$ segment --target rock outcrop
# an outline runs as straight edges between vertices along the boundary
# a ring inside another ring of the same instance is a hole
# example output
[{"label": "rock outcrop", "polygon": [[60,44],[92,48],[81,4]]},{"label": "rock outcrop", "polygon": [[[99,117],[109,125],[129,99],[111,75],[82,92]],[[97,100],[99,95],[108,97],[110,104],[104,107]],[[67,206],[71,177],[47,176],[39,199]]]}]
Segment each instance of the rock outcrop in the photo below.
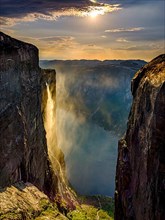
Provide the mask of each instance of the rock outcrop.
[{"label": "rock outcrop", "polygon": [[132,81],[132,86],[133,102],[129,118],[127,130],[125,137],[119,141],[118,158],[116,174],[115,209],[115,220],[161,220],[165,219],[165,55],[160,55],[142,68],[135,76]]},{"label": "rock outcrop", "polygon": [[56,180],[55,176],[53,177],[48,157],[44,126],[41,111],[41,69],[39,68],[38,49],[34,46],[14,39],[0,32],[0,88],[1,92],[0,103],[0,168],[0,187],[4,187],[19,181],[30,182],[50,196],[53,197],[55,193],[55,188]]},{"label": "rock outcrop", "polygon": [[[55,70],[44,70],[40,69],[39,64],[38,49],[33,45],[16,40],[0,32],[0,88],[1,92],[0,103],[0,173],[0,189],[17,183],[21,181],[25,184],[28,182],[32,184],[47,195],[51,199],[55,201],[60,211],[73,209],[77,203],[74,194],[68,185],[65,175],[65,167],[64,156],[60,149],[57,147],[55,122],[48,121],[48,127],[50,122],[53,127],[47,131],[46,124],[46,120],[51,119],[53,113],[55,116],[56,88],[56,75]],[[50,95],[52,103],[49,103]],[[52,104],[52,106],[47,106],[48,104]]]},{"label": "rock outcrop", "polygon": [[66,217],[61,213],[59,211],[55,203],[54,204],[50,202],[49,198],[42,192],[38,190],[38,188],[33,185],[29,183],[24,184],[23,182],[19,182],[11,186],[4,189],[0,189],[0,219],[7,220],[38,220],[42,220],[49,219],[54,220],[58,219],[63,220],[69,219]]}]

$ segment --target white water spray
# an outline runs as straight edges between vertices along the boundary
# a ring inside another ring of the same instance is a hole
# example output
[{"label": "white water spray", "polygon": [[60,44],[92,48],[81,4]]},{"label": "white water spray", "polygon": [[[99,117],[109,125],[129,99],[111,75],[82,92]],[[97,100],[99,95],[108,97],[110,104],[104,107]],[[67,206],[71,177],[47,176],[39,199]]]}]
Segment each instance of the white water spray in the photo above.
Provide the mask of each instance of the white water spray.
[{"label": "white water spray", "polygon": [[46,136],[48,148],[48,153],[51,158],[51,151],[53,154],[54,149],[52,149],[56,147],[56,134],[55,127],[56,129],[55,121],[56,123],[55,114],[56,116],[55,109],[55,100],[53,100],[49,85],[47,84],[46,83],[47,89],[47,100],[45,112],[45,120],[44,125],[45,123]]},{"label": "white water spray", "polygon": [[61,150],[59,149],[57,145],[56,132],[56,113],[55,98],[52,97],[52,92],[51,94],[50,86],[47,84],[46,83],[47,89],[47,101],[45,111],[45,117],[44,124],[46,132],[46,136],[48,149],[48,153],[52,166],[53,170],[55,174],[58,178],[59,179],[58,184],[58,191],[60,195],[63,199],[66,199],[66,191],[68,192],[68,196],[70,196],[70,198],[74,199],[73,195],[71,194],[71,190],[68,186],[65,176],[64,171],[61,166],[60,162],[60,158],[62,154]]}]

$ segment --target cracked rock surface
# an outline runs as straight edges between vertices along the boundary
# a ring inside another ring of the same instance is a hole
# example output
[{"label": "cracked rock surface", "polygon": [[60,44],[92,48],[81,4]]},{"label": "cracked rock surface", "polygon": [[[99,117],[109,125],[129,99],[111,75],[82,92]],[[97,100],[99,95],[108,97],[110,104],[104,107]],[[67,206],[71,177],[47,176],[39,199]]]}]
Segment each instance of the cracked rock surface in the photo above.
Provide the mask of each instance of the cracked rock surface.
[{"label": "cracked rock surface", "polygon": [[135,219],[136,220],[160,220],[165,219],[165,172],[165,55],[160,55],[142,68],[140,71],[138,71],[132,81],[132,86],[133,102],[129,118],[126,134],[124,138],[119,141],[118,156],[116,175],[115,209],[116,213],[115,216],[117,220]]}]

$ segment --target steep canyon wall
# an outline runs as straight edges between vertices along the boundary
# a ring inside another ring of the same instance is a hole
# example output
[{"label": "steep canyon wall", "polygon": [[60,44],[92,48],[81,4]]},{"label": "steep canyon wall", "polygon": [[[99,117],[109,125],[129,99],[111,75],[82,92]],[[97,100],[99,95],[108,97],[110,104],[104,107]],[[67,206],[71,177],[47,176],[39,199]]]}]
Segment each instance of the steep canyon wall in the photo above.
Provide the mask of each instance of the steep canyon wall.
[{"label": "steep canyon wall", "polygon": [[[32,183],[47,194],[49,198],[53,199],[58,197],[59,203],[63,200],[70,206],[73,206],[74,197],[68,185],[64,172],[65,166],[64,157],[62,152],[57,147],[55,123],[54,120],[51,124],[51,114],[55,117],[56,79],[56,75],[54,70],[41,70],[39,67],[38,49],[34,46],[17,40],[10,37],[1,32],[0,35],[0,86],[1,93],[0,104],[0,187],[2,188],[20,181]],[[51,125],[50,129],[47,128]]]},{"label": "steep canyon wall", "polygon": [[165,139],[165,55],[161,55],[153,60],[142,68],[135,76],[132,81],[132,85],[133,103],[129,118],[127,130],[125,137],[119,141],[118,158],[116,174],[116,191],[115,195],[116,209],[116,215],[115,213],[116,220],[125,220],[129,219],[136,220],[161,220],[165,219]]}]

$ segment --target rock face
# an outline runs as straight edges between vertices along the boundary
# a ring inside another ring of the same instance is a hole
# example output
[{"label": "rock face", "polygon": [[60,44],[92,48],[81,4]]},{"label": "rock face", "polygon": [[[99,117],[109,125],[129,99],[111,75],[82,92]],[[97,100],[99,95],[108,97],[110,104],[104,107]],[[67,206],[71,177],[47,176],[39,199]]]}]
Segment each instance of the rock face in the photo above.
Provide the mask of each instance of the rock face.
[{"label": "rock face", "polygon": [[50,167],[47,153],[47,149],[44,126],[41,111],[41,69],[39,68],[38,49],[34,46],[14,39],[0,32],[0,88],[1,92],[0,103],[0,176],[0,187],[4,187],[18,181],[30,182],[45,192],[50,196],[55,195],[55,185],[52,188],[52,184],[56,183],[56,179],[52,174]]},{"label": "rock face", "polygon": [[38,188],[33,185],[29,183],[24,184],[23,182],[18,182],[12,186],[8,187],[6,187],[5,191],[4,189],[0,189],[0,219],[7,220],[29,220],[33,219],[38,220],[50,219],[53,220],[57,219],[64,220],[68,219],[68,218],[61,214],[57,208],[55,204],[52,204],[47,196],[42,192],[38,190]]},{"label": "rock face", "polygon": [[77,204],[75,195],[70,188],[67,180],[65,176],[65,168],[64,155],[58,147],[57,148],[55,114],[56,116],[56,74],[55,70],[41,70],[39,66],[38,49],[34,46],[14,39],[0,32],[0,88],[1,92],[0,103],[0,189],[14,184],[21,181],[25,183],[29,182],[45,193],[51,199],[55,201],[60,211],[74,209]]},{"label": "rock face", "polygon": [[132,85],[133,103],[129,118],[127,130],[125,137],[119,141],[118,158],[116,174],[115,211],[115,219],[118,220],[161,220],[165,219],[165,55],[161,55],[153,60],[142,68],[135,76],[132,81]]}]

